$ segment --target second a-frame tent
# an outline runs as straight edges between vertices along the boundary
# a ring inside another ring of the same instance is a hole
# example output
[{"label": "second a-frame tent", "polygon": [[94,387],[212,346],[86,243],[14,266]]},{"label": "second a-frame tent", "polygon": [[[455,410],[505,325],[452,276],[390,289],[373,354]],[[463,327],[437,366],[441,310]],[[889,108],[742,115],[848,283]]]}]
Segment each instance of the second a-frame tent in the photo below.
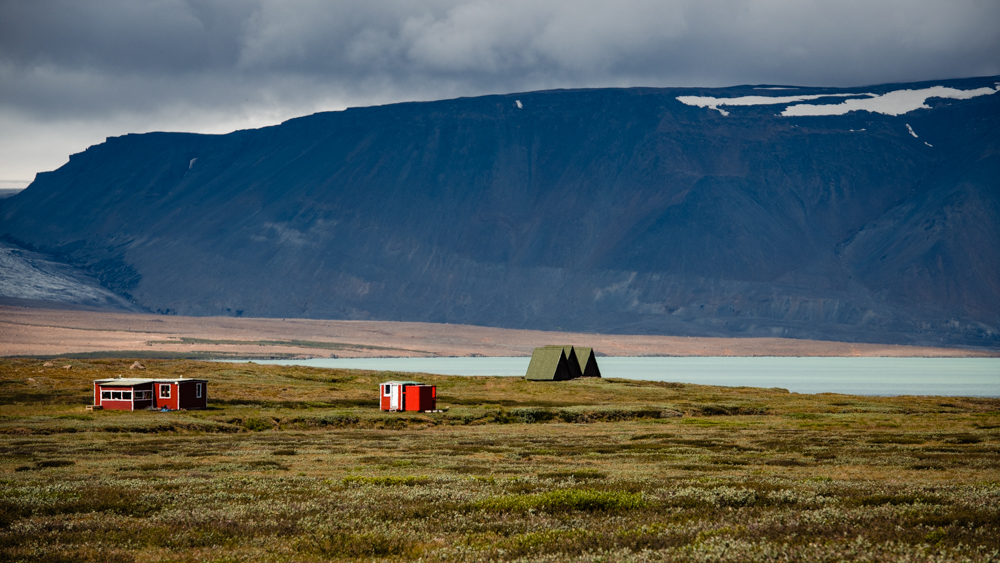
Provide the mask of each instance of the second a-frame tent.
[{"label": "second a-frame tent", "polygon": [[575,348],[575,354],[582,372],[582,377],[594,377],[601,378],[602,376],[596,360],[596,357],[592,348],[586,347]]},{"label": "second a-frame tent", "polygon": [[547,346],[545,347],[561,348],[567,360],[567,366],[569,370],[570,379],[580,378],[582,375],[581,365],[577,355],[573,346],[569,345],[564,346]]},{"label": "second a-frame tent", "polygon": [[558,381],[586,377],[601,377],[592,348],[576,348],[570,345],[549,345],[534,349],[525,378],[529,380],[540,381]]}]

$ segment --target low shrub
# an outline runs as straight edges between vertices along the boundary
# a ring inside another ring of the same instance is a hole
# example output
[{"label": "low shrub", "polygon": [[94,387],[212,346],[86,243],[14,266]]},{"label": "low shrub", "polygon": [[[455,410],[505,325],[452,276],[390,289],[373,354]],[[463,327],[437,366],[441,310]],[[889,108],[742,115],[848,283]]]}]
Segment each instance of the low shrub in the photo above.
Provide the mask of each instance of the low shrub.
[{"label": "low shrub", "polygon": [[761,505],[766,503],[765,499],[752,489],[723,486],[709,489],[694,487],[688,487],[679,490],[666,500],[668,506],[691,508],[711,506],[720,507],[748,507]]},{"label": "low shrub", "polygon": [[357,426],[361,421],[359,417],[353,415],[339,414],[330,414],[317,419],[322,425],[340,428]]},{"label": "low shrub", "polygon": [[522,512],[532,510],[551,512],[583,511],[587,512],[628,510],[642,508],[648,504],[641,493],[631,493],[623,491],[598,491],[579,489],[562,489],[542,493],[494,497],[474,503],[474,507],[483,510],[495,512]]},{"label": "low shrub", "polygon": [[656,419],[664,417],[662,408],[648,408],[612,409],[588,410],[584,411],[565,409],[559,411],[559,416],[563,421],[573,423],[616,422],[621,422],[642,419]]},{"label": "low shrub", "polygon": [[937,496],[929,495],[923,495],[909,494],[895,495],[880,494],[862,497],[856,501],[860,506],[878,506],[889,505],[894,506],[918,504],[940,504],[943,500]]},{"label": "low shrub", "polygon": [[707,404],[693,407],[691,410],[692,414],[707,416],[756,416],[768,414],[769,410],[767,407],[756,405],[731,405]]},{"label": "low shrub", "polygon": [[569,530],[546,530],[515,535],[504,540],[501,544],[504,551],[514,555],[529,556],[544,553],[554,553],[575,554],[589,547],[601,547],[595,544],[604,538],[599,534],[580,529],[571,529]]},{"label": "low shrub", "polygon": [[65,467],[70,466],[75,464],[75,461],[67,460],[56,459],[54,460],[48,460],[40,461],[36,463],[36,467],[41,468],[52,468]]},{"label": "low shrub", "polygon": [[811,465],[805,461],[800,459],[790,458],[776,458],[765,461],[766,465],[775,466],[791,467],[802,466],[806,466]]},{"label": "low shrub", "polygon": [[264,431],[272,429],[274,425],[272,421],[260,418],[248,418],[243,422],[243,426],[250,431]]},{"label": "low shrub", "polygon": [[539,478],[564,479],[572,478],[576,480],[598,480],[606,478],[607,474],[594,470],[577,470],[573,471],[560,471],[541,473],[538,474]]},{"label": "low shrub", "polygon": [[341,481],[346,485],[363,485],[386,486],[411,486],[425,484],[431,482],[430,478],[423,476],[418,477],[412,476],[384,476],[380,477],[360,476],[350,476],[345,478]]},{"label": "low shrub", "polygon": [[275,470],[281,470],[285,471],[289,469],[289,467],[273,460],[255,460],[251,461],[245,462],[242,465],[252,469]]},{"label": "low shrub", "polygon": [[949,437],[944,440],[946,443],[955,444],[976,444],[982,441],[980,437],[970,434],[967,433],[963,434],[956,434]]},{"label": "low shrub", "polygon": [[296,545],[298,551],[316,554],[326,558],[345,559],[398,557],[405,556],[412,558],[421,555],[421,549],[413,542],[402,538],[373,533],[354,533],[343,531],[339,531],[312,538],[305,538]]}]

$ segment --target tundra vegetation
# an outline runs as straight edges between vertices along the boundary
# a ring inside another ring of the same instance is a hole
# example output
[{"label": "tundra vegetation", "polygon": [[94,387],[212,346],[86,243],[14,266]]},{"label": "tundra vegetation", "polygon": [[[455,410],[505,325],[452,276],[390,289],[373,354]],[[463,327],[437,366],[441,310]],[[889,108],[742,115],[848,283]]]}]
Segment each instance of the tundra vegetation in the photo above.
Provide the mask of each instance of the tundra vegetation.
[{"label": "tundra vegetation", "polygon": [[[1000,561],[1000,399],[799,395],[777,389],[729,388],[670,383],[586,379],[563,382],[528,382],[515,378],[437,376],[150,359],[142,376],[208,378],[211,409],[184,413],[89,411],[93,379],[129,374],[130,359],[61,360],[48,367],[33,359],[0,359],[0,561],[324,561],[328,560],[541,561]],[[382,413],[377,409],[376,383],[403,377],[438,385],[442,413]]]}]

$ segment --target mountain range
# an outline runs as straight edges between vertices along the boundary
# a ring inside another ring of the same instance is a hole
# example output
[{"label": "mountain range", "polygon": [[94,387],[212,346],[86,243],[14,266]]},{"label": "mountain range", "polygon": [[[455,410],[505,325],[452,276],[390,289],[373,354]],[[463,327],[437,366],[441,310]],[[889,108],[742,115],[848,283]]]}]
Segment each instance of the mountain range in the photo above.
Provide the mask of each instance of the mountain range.
[{"label": "mountain range", "polygon": [[587,332],[708,336],[767,336],[932,345],[1000,347],[1000,81],[990,77],[845,89],[780,86],[558,90],[346,109],[293,119],[275,126],[220,135],[149,133],[114,137],[87,149],[53,172],[39,173],[29,188],[0,202],[0,234],[6,242],[84,270],[138,308],[165,314],[423,321]]}]

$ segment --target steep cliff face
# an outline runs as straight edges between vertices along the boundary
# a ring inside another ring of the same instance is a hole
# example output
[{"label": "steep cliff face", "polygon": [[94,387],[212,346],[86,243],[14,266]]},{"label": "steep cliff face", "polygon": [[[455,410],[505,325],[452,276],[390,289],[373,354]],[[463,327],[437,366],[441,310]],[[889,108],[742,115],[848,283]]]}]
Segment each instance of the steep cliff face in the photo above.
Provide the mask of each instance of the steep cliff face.
[{"label": "steep cliff face", "polygon": [[[1000,94],[928,99],[925,108],[894,115],[865,111],[823,116],[781,116],[788,103],[724,107],[723,111],[682,102],[677,97],[787,96],[790,92],[745,87],[713,90],[615,89],[540,92],[354,109],[299,118],[274,127],[216,136],[158,133],[112,138],[77,155],[57,171],[41,174],[26,191],[2,202],[0,230],[8,239],[86,267],[108,287],[152,310],[176,314],[410,320],[567,330],[715,335],[759,335],[998,346],[1000,338]],[[796,96],[831,95],[809,103],[835,103],[930,85],[893,85],[853,90],[794,89]],[[962,91],[995,87],[993,78],[934,83]]]}]

